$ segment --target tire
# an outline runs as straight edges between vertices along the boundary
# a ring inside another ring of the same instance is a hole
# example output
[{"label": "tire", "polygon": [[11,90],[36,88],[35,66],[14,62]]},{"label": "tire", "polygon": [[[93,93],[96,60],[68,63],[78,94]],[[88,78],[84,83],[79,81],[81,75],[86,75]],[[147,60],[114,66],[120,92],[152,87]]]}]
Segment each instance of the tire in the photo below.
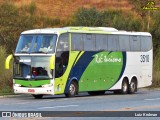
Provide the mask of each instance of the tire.
[{"label": "tire", "polygon": [[105,91],[89,91],[88,94],[93,96],[96,95],[104,95],[105,93]]},{"label": "tire", "polygon": [[132,80],[129,86],[129,92],[130,94],[134,94],[137,90],[137,82],[134,80]]},{"label": "tire", "polygon": [[40,94],[41,95],[34,95],[33,93],[33,97],[36,99],[40,99],[44,96]]},{"label": "tire", "polygon": [[127,80],[123,80],[121,90],[121,94],[127,94],[129,92],[129,88],[128,81]]},{"label": "tire", "polygon": [[68,93],[65,94],[67,98],[68,97],[75,97],[75,96],[78,92],[78,86],[76,82],[72,81],[70,85],[69,84],[69,88]]}]

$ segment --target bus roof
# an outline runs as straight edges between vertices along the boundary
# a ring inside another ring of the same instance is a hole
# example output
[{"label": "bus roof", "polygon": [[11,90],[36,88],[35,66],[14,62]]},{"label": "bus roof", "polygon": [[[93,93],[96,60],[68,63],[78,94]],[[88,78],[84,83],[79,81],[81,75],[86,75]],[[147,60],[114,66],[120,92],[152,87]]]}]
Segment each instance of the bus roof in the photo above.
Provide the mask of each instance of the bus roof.
[{"label": "bus roof", "polygon": [[65,27],[61,28],[50,28],[36,29],[25,31],[20,34],[58,34],[67,32],[78,33],[95,33],[102,34],[100,33],[105,34],[116,34],[131,35],[142,35],[151,36],[151,34],[147,32],[142,32],[128,31],[124,31],[118,30],[114,28],[110,27]]}]

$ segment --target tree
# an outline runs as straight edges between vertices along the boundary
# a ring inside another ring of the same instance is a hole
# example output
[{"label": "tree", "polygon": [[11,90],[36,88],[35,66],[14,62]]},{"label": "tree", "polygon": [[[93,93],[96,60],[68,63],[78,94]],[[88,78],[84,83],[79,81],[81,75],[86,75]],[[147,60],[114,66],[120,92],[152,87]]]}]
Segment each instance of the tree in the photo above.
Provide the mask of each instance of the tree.
[{"label": "tree", "polygon": [[14,52],[12,51],[14,50],[19,36],[21,32],[32,27],[33,27],[34,21],[32,18],[32,17],[27,16],[23,15],[20,15],[18,11],[18,8],[12,4],[8,2],[5,3],[0,6],[0,28],[1,26],[0,33],[0,43],[2,46],[5,45],[8,53]]},{"label": "tree", "polygon": [[[147,5],[148,0],[129,0],[129,1],[133,6],[133,8],[132,9],[141,17],[142,21],[142,29],[145,30],[148,28],[145,28],[145,24],[146,16],[150,13],[148,11],[143,9],[144,6]],[[148,29],[149,31],[149,28]]]},{"label": "tree", "polygon": [[153,45],[154,51],[154,57],[158,56],[159,58],[160,54],[160,15],[158,10],[157,12],[155,12],[152,19],[154,20],[152,20],[153,24],[152,29],[150,31],[152,35],[153,39],[153,41],[154,45],[153,43],[154,47]]}]

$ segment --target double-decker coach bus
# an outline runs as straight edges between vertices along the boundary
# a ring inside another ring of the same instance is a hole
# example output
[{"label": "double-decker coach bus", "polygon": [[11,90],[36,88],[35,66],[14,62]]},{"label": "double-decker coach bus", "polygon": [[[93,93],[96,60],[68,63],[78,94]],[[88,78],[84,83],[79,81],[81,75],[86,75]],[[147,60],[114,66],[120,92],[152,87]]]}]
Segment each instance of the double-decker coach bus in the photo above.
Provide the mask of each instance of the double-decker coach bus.
[{"label": "double-decker coach bus", "polygon": [[64,94],[68,97],[72,97],[76,95],[80,92],[87,92],[92,95],[104,94],[108,90],[124,94],[131,93],[135,93],[138,88],[149,86],[152,84],[152,66],[153,62],[152,43],[152,38],[150,33],[144,32],[135,32],[119,31],[115,28],[103,27],[65,27],[63,28],[37,29],[33,30],[25,31],[21,33],[14,55],[9,55],[6,60],[5,64],[7,69],[9,69],[9,64],[11,59],[13,58],[13,88],[15,93],[32,94],[36,98],[41,98],[45,95],[49,94],[51,95]]}]

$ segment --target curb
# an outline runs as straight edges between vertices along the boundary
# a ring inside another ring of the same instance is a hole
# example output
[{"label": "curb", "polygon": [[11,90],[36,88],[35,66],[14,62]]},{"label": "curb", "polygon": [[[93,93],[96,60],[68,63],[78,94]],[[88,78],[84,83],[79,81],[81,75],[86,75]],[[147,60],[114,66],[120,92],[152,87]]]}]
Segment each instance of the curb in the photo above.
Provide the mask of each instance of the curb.
[{"label": "curb", "polygon": [[139,90],[148,91],[152,91],[157,90],[155,91],[160,91],[160,88],[151,88],[147,87],[149,88],[139,88]]},{"label": "curb", "polygon": [[0,96],[0,98],[4,98],[17,97],[30,97],[32,95],[19,94],[17,95],[6,95]]}]

